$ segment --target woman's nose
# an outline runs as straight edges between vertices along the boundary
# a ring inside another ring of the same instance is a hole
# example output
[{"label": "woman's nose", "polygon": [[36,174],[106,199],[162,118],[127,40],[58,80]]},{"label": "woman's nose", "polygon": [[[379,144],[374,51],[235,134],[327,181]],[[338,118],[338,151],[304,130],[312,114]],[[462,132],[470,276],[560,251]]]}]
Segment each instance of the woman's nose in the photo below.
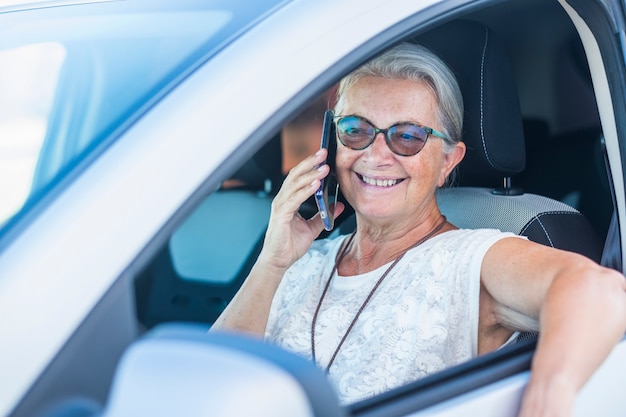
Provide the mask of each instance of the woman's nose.
[{"label": "woman's nose", "polygon": [[384,132],[378,132],[369,148],[369,152],[373,157],[385,159],[388,158],[393,158],[393,154],[386,142],[386,138]]}]

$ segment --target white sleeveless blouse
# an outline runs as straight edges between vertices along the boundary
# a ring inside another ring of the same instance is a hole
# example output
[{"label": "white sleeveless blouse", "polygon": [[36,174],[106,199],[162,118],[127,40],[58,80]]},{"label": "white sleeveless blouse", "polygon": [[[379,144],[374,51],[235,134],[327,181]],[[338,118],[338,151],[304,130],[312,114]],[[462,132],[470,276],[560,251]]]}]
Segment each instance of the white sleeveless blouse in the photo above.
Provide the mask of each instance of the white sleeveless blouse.
[{"label": "white sleeveless blouse", "polygon": [[[329,372],[329,377],[343,403],[351,403],[394,388],[477,356],[477,344],[481,263],[487,250],[500,239],[517,235],[489,229],[470,230],[462,229],[442,233],[409,251],[387,276],[361,314],[340,350]],[[273,299],[265,335],[266,340],[311,359],[311,322],[318,302],[334,263],[339,248],[346,236],[335,239],[315,241],[308,252],[286,272]],[[334,276],[318,317],[315,331],[316,353],[319,366],[325,369],[348,327],[368,294],[389,265],[365,274],[350,277]]]}]

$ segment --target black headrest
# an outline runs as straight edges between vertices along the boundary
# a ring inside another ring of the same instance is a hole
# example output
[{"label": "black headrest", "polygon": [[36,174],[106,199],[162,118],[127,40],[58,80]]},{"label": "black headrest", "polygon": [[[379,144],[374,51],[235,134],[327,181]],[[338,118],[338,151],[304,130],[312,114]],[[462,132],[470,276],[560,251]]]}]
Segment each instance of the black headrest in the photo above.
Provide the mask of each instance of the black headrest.
[{"label": "black headrest", "polygon": [[231,177],[241,181],[245,184],[246,189],[265,191],[271,194],[276,194],[282,183],[282,158],[281,137],[280,133],[273,137],[249,160]]},{"label": "black headrest", "polygon": [[464,20],[450,22],[420,36],[415,40],[435,53],[447,63],[457,77],[464,99],[465,112],[464,119],[463,140],[467,147],[467,153],[459,168],[461,185],[500,186],[504,177],[509,177],[524,170],[526,159],[521,110],[510,63],[504,46],[491,29],[479,23]]}]

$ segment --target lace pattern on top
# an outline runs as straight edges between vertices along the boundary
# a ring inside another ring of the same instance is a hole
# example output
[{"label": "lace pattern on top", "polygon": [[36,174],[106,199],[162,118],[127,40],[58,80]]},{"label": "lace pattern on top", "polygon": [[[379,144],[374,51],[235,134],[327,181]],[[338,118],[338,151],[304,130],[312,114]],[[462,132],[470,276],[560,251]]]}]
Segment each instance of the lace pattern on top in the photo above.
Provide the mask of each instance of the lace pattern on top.
[{"label": "lace pattern on top", "polygon": [[[477,356],[478,309],[480,282],[480,267],[486,251],[499,239],[516,235],[489,229],[471,230],[460,229],[440,234],[408,252],[387,277],[362,313],[338,354],[330,370],[329,377],[343,403],[351,403],[391,389]],[[312,317],[344,236],[331,240],[315,241],[309,251],[286,272],[273,300],[265,336],[267,340],[310,359],[311,355],[310,329]],[[319,365],[325,367],[361,304],[387,265],[366,274],[347,277],[338,276],[334,277],[319,315],[316,330],[316,351]]]}]

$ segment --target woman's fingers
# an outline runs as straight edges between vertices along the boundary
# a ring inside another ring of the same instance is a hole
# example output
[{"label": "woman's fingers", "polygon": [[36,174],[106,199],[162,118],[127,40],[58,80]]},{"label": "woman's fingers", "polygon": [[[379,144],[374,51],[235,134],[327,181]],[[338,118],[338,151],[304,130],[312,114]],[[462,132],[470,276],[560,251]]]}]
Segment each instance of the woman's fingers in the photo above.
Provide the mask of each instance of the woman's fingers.
[{"label": "woman's fingers", "polygon": [[320,234],[323,227],[320,219],[311,219],[307,220],[301,217],[298,212],[302,204],[315,193],[320,184],[322,178],[328,175],[330,168],[324,163],[327,154],[327,150],[322,150],[308,157],[291,170],[272,203],[272,211],[265,239],[264,253],[268,255],[269,262],[285,268],[305,253],[314,239]]},{"label": "woman's fingers", "polygon": [[290,171],[274,201],[275,209],[281,209],[291,213],[296,213],[301,204],[314,194],[320,184],[322,178],[328,175],[329,171],[328,165],[324,164],[326,156],[326,150],[320,150],[320,151],[304,160]]}]

